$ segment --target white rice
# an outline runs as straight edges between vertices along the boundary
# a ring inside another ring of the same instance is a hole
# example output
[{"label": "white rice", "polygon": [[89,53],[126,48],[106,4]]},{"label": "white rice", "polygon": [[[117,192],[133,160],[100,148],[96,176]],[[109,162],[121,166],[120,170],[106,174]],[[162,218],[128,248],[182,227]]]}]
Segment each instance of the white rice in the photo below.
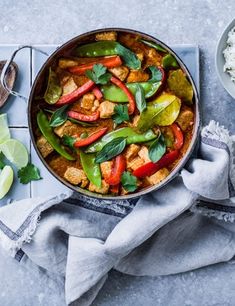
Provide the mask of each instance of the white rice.
[{"label": "white rice", "polygon": [[227,46],[225,50],[223,52],[225,60],[224,71],[228,73],[230,75],[231,79],[231,80],[235,82],[235,26],[234,29],[233,27],[229,33],[228,32]]}]

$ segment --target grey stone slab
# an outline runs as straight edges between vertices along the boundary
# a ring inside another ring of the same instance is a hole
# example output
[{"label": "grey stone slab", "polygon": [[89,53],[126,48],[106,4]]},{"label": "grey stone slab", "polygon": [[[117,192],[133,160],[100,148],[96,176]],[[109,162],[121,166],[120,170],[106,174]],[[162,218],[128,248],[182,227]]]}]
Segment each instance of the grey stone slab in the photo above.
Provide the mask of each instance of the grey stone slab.
[{"label": "grey stone slab", "polygon": [[[235,5],[234,0],[219,1],[215,0],[183,0],[173,1],[151,0],[147,1],[135,0],[121,1],[107,0],[102,1],[92,0],[83,1],[61,0],[52,1],[40,0],[30,1],[0,0],[0,43],[55,44],[61,44],[71,38],[84,32],[98,28],[115,26],[126,27],[143,31],[152,35],[172,46],[178,44],[195,44],[200,46],[201,82],[201,101],[203,117],[203,123],[207,123],[210,119],[215,119],[235,133],[235,102],[221,86],[215,72],[214,58],[216,43],[225,25],[234,17]],[[179,275],[162,277],[132,277],[115,272],[111,273],[106,285],[100,293],[94,305],[111,306],[128,305],[165,306],[234,306],[234,300],[235,273],[234,264],[226,264],[226,263]],[[0,271],[1,275],[0,290],[0,305],[7,306],[64,306],[63,293],[58,291],[55,287],[49,284],[34,271],[26,271],[12,260],[0,252]]]}]

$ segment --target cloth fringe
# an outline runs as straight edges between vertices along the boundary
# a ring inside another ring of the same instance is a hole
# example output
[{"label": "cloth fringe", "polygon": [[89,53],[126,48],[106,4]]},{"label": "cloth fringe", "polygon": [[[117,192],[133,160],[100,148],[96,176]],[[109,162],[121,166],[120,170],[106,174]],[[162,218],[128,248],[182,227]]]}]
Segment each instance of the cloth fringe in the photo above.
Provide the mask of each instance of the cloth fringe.
[{"label": "cloth fringe", "polygon": [[65,199],[71,196],[73,192],[66,192],[68,193],[63,193],[57,196],[47,199],[40,205],[39,205],[35,211],[31,216],[29,224],[25,229],[22,235],[19,239],[15,241],[10,239],[1,231],[0,232],[0,238],[1,244],[6,251],[13,257],[16,255],[17,251],[21,249],[21,248],[24,243],[28,243],[31,241],[34,234],[40,222],[41,213],[52,206],[60,203]]},{"label": "cloth fringe", "polygon": [[219,220],[222,220],[226,222],[231,222],[232,224],[235,220],[235,213],[231,213],[214,210],[204,207],[199,207],[196,205],[195,205],[190,208],[190,211],[195,213],[199,213],[207,217],[212,218],[214,217],[215,218]]},{"label": "cloth fringe", "polygon": [[202,137],[205,137],[217,140],[226,143],[230,152],[230,176],[231,182],[235,190],[235,135],[230,135],[228,130],[223,126],[220,126],[218,122],[213,121],[212,119],[207,126],[203,128],[201,133]]}]

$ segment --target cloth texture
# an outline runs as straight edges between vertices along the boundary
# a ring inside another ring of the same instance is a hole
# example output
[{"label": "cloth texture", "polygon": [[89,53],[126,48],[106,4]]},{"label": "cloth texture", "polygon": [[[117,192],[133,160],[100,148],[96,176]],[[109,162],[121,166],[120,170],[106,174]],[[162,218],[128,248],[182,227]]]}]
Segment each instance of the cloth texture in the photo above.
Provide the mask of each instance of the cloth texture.
[{"label": "cloth texture", "polygon": [[179,175],[161,189],[141,197],[135,201],[122,201],[111,202],[88,199],[77,194],[66,193],[45,198],[39,198],[27,199],[11,203],[0,208],[0,245],[21,264],[31,269],[34,267],[41,270],[46,277],[54,279],[65,291],[66,304],[86,306],[92,303],[107,278],[108,272],[113,268],[121,272],[133,275],[145,275],[153,276],[173,274],[188,271],[216,263],[228,261],[235,255],[234,223],[235,211],[235,168],[234,164],[235,156],[235,137],[230,135],[227,130],[213,121],[201,131],[197,157],[191,158]]}]

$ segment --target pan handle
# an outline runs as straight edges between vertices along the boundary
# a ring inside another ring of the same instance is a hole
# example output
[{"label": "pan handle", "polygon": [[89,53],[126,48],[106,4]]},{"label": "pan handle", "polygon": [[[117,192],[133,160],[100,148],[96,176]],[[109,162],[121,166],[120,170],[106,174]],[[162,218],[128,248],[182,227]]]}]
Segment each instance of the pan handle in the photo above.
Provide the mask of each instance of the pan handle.
[{"label": "pan handle", "polygon": [[6,77],[7,72],[13,61],[16,55],[19,51],[23,49],[28,48],[31,50],[34,50],[43,54],[46,56],[49,56],[49,54],[42,50],[32,46],[28,45],[22,45],[24,46],[19,46],[12,54],[11,56],[6,62],[2,70],[2,72],[0,77],[0,81],[4,89],[10,94],[22,99],[26,102],[28,101],[28,98],[21,94],[17,92],[12,90],[7,86]]}]

